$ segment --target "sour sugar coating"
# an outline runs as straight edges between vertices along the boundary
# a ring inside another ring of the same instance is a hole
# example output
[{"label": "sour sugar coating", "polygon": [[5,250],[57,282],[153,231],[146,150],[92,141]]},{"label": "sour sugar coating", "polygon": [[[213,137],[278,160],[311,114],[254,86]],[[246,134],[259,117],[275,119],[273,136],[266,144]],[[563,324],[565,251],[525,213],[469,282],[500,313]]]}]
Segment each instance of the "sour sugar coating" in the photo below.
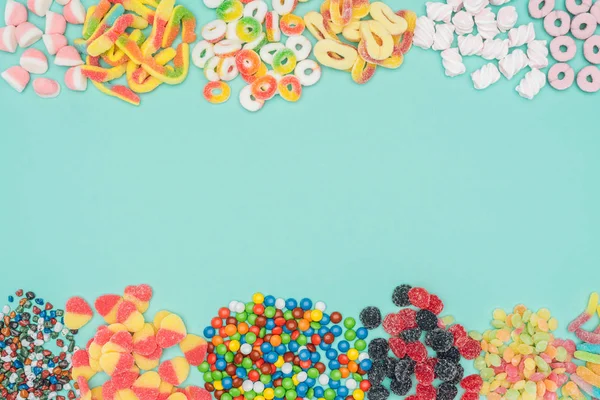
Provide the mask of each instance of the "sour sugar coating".
[{"label": "sour sugar coating", "polygon": [[208,343],[202,338],[196,335],[192,334],[188,334],[179,344],[179,346],[189,364],[193,366],[199,366],[205,359],[208,347]]},{"label": "sour sugar coating", "polygon": [[406,284],[397,286],[392,293],[392,303],[398,307],[406,307],[411,304],[409,298],[408,293],[412,287]]},{"label": "sour sugar coating", "polygon": [[130,285],[125,288],[123,297],[125,301],[129,301],[135,304],[136,308],[140,313],[144,313],[148,309],[149,303],[152,297],[153,292],[151,287],[146,284],[142,284],[138,285]]},{"label": "sour sugar coating", "polygon": [[574,320],[568,325],[567,330],[570,332],[574,332],[578,330],[584,324],[596,313],[596,309],[598,305],[599,301],[599,295],[597,292],[593,292],[589,297],[587,305],[584,311]]},{"label": "sour sugar coating", "polygon": [[[69,299],[65,306],[65,325],[70,329],[79,329],[85,325],[90,321],[93,316],[93,312],[91,307],[86,300],[80,297],[76,296]],[[46,70],[47,68],[47,62],[46,64]]]},{"label": "sour sugar coating", "polygon": [[160,327],[157,332],[156,337],[157,344],[162,348],[168,348],[176,345],[182,341],[187,335],[187,330],[183,321],[177,314],[170,314],[164,317],[160,323]]},{"label": "sour sugar coating", "polygon": [[140,331],[134,333],[132,339],[133,351],[138,354],[146,356],[151,354],[156,351],[158,345],[156,340],[155,331],[153,325],[149,323],[145,323],[143,327]]},{"label": "sour sugar coating", "polygon": [[117,312],[118,306],[123,300],[120,295],[110,294],[100,296],[95,300],[94,307],[98,313],[103,317],[108,324],[112,324],[117,322]]},{"label": "sour sugar coating", "polygon": [[381,323],[381,311],[376,307],[370,306],[363,309],[360,314],[359,318],[364,327],[368,329],[374,329],[378,327]]}]

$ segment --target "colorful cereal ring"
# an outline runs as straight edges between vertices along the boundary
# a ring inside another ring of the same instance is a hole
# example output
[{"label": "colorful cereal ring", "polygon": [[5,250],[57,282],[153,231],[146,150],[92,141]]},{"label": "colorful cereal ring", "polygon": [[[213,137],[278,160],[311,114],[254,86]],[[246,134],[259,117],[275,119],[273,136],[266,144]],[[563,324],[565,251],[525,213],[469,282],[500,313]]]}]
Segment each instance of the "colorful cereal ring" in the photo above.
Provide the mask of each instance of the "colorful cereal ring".
[{"label": "colorful cereal ring", "polygon": [[297,36],[302,34],[305,28],[305,24],[303,18],[294,14],[290,13],[282,16],[280,20],[280,28],[283,33],[288,36]]},{"label": "colorful cereal ring", "polygon": [[228,84],[221,81],[215,82],[208,82],[203,91],[203,95],[205,99],[209,102],[213,104],[219,104],[224,102],[228,100],[231,94],[231,90]]},{"label": "colorful cereal ring", "polygon": [[281,97],[285,100],[290,102],[294,102],[298,101],[301,96],[302,92],[302,86],[298,78],[294,75],[287,75],[282,78],[278,83],[278,91]]},{"label": "colorful cereal ring", "polygon": [[288,48],[284,48],[279,50],[274,54],[272,66],[274,71],[279,74],[285,75],[291,72],[295,69],[297,63],[296,56],[293,50]]}]

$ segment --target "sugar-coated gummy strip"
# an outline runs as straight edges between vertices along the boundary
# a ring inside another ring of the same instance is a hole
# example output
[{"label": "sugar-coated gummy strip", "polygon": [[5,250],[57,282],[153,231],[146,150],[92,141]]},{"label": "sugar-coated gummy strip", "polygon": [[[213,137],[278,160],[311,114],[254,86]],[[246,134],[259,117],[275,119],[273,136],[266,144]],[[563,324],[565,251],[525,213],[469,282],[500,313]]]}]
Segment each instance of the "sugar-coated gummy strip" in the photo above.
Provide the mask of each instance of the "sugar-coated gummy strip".
[{"label": "sugar-coated gummy strip", "polygon": [[121,4],[126,10],[131,11],[137,14],[148,21],[149,24],[153,24],[155,15],[155,11],[152,10],[144,5],[141,1],[137,0],[108,0],[115,4]]},{"label": "sugar-coated gummy strip", "polygon": [[74,40],[74,46],[83,54],[88,54],[87,50],[90,44],[101,36],[114,25],[118,18],[119,18],[124,14],[125,10],[122,5],[116,4],[106,13],[104,17],[99,23],[89,37],[85,37]]},{"label": "sugar-coated gummy strip", "polygon": [[130,27],[133,21],[133,14],[126,14],[121,16],[115,21],[114,25],[99,37],[92,42],[90,44],[87,49],[89,56],[98,56],[110,49],[110,48],[125,31],[129,27]]},{"label": "sugar-coated gummy strip", "polygon": [[175,5],[175,0],[162,0],[157,9],[155,14],[154,21],[151,33],[145,43],[141,46],[141,50],[144,56],[151,56],[163,45],[163,38],[166,28],[168,22]]},{"label": "sugar-coated gummy strip", "polygon": [[[95,31],[96,31],[103,20],[107,15],[111,9],[111,3],[107,0],[101,0],[94,8],[92,12],[86,20],[84,24],[82,35],[83,38],[86,39],[90,38]],[[116,5],[112,8],[118,8],[123,9],[122,5]]]},{"label": "sugar-coated gummy strip", "polygon": [[195,28],[196,30],[196,18],[188,9],[181,5],[177,5],[174,9],[167,24],[166,29],[164,33],[162,47],[165,48],[171,47],[173,43],[180,31],[180,26],[181,24],[182,41],[189,44],[194,43],[196,40]]},{"label": "sugar-coated gummy strip", "polygon": [[600,334],[583,330],[584,329],[577,329],[575,332],[576,336],[582,340],[587,343],[594,344],[600,344]]},{"label": "sugar-coated gummy strip", "polygon": [[585,351],[579,350],[574,353],[574,357],[580,360],[590,362],[597,364],[599,364],[600,362],[600,355]]}]

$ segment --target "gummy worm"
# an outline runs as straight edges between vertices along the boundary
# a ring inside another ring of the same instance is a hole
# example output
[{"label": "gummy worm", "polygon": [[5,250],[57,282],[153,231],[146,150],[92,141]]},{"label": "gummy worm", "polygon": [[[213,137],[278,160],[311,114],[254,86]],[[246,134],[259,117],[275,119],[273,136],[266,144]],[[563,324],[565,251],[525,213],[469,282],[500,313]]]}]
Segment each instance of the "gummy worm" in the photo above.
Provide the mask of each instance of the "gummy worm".
[{"label": "gummy worm", "polygon": [[145,43],[142,45],[141,49],[144,56],[151,56],[162,47],[164,33],[165,33],[166,26],[173,11],[175,0],[162,0],[158,8],[157,8],[151,33]]},{"label": "gummy worm", "polygon": [[600,375],[600,364],[593,363],[589,362],[586,362],[586,367],[596,374],[599,375]]},{"label": "gummy worm", "polygon": [[595,374],[591,370],[586,367],[582,366],[578,366],[577,369],[576,374],[587,383],[595,387],[600,387],[600,376]]},{"label": "gummy worm", "polygon": [[107,0],[101,0],[91,13],[87,17],[84,24],[82,35],[83,38],[86,39],[90,38],[94,32],[95,32],[105,16],[111,8],[111,3]]},{"label": "gummy worm", "polygon": [[[147,93],[157,88],[162,82],[154,77],[148,75],[146,71],[130,60],[127,66],[127,79],[130,89],[137,93]],[[171,48],[167,48],[157,54],[156,59],[159,64],[164,65],[171,61],[175,57],[176,53],[175,49]]]},{"label": "gummy worm", "polygon": [[185,43],[178,44],[176,55],[174,59],[174,68],[170,69],[160,64],[151,56],[145,57],[137,44],[123,34],[116,42],[117,46],[127,54],[131,61],[141,66],[151,75],[163,82],[172,85],[181,83],[187,76],[189,69],[189,44]]},{"label": "gummy worm", "polygon": [[110,68],[106,68],[89,65],[85,65],[81,66],[81,70],[82,74],[94,82],[98,82],[102,83],[114,80],[119,78],[125,74],[127,65],[122,63],[121,65],[114,67]]},{"label": "gummy worm", "polygon": [[103,84],[98,82],[92,81],[93,84],[103,93],[116,98],[137,106],[140,104],[140,97],[128,88],[122,85],[116,85],[109,87]]},{"label": "gummy worm", "polygon": [[581,377],[576,374],[572,374],[570,377],[572,381],[576,383],[579,388],[591,396],[596,397],[600,397],[600,389],[594,387],[588,383],[584,381]]},{"label": "gummy worm", "polygon": [[584,312],[580,314],[577,318],[570,323],[567,328],[569,332],[574,332],[580,328],[583,324],[587,322],[596,311],[597,309],[600,296],[597,292],[594,292],[589,295],[588,303]]},{"label": "gummy worm", "polygon": [[190,44],[196,42],[196,36],[195,32],[196,24],[196,20],[193,14],[188,9],[181,5],[178,5],[173,11],[165,30],[162,45],[163,48],[171,47],[180,30],[180,23],[182,26],[182,42]]},{"label": "gummy worm", "polygon": [[598,333],[586,331],[582,329],[579,329],[575,331],[575,335],[579,338],[585,342],[592,344],[600,344],[600,334]]},{"label": "gummy worm", "polygon": [[112,27],[99,37],[92,42],[88,47],[88,54],[92,56],[98,56],[110,49],[110,48],[132,23],[133,21],[133,15],[129,14],[121,16],[117,19]]},{"label": "gummy worm", "polygon": [[577,345],[577,350],[598,354],[600,354],[600,344],[599,344],[580,343],[582,344]]},{"label": "gummy worm", "polygon": [[576,351],[574,354],[575,358],[576,358],[583,361],[591,362],[596,364],[600,364],[600,355],[584,351]]},{"label": "gummy worm", "polygon": [[108,0],[114,4],[121,4],[126,10],[131,11],[137,14],[148,21],[149,24],[153,24],[155,13],[156,12],[147,7],[139,0]]},{"label": "gummy worm", "polygon": [[92,42],[102,36],[110,27],[114,25],[117,20],[124,14],[124,8],[119,3],[110,9],[102,21],[98,25],[94,32],[87,38],[83,38],[75,39],[74,45],[80,53],[84,54],[88,54],[88,48]]},{"label": "gummy worm", "polygon": [[[122,64],[126,64],[129,60],[129,59],[125,53],[117,47],[113,45],[113,47],[103,54],[101,56],[102,60],[108,64],[114,67],[118,66]],[[137,44],[140,45],[145,41],[145,36],[140,30],[136,29],[129,35],[132,40],[136,41]]]},{"label": "gummy worm", "polygon": [[154,8],[157,8],[160,2],[160,0],[140,0],[140,1],[143,5],[147,5]]}]

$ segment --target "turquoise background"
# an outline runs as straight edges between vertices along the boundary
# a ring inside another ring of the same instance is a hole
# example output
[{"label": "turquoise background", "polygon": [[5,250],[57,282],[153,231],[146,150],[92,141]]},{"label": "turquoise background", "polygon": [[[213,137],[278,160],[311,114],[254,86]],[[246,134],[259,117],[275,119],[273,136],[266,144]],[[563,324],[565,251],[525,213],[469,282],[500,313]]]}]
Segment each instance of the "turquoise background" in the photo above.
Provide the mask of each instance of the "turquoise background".
[{"label": "turquoise background", "polygon": [[[236,97],[242,85],[237,79],[230,102],[213,107],[202,98],[204,76],[194,67],[184,85],[161,88],[143,97],[138,109],[99,93],[91,84],[85,94],[67,91],[51,101],[36,97],[30,85],[20,96],[1,81],[0,90],[0,299],[22,286],[59,305],[72,295],[83,295],[91,301],[100,293],[119,292],[128,284],[147,282],[156,289],[151,311],[167,308],[183,315],[191,331],[200,333],[218,308],[233,299],[246,300],[257,289],[281,297],[308,296],[352,315],[366,305],[380,305],[386,312],[393,309],[390,297],[394,285],[406,282],[425,286],[445,300],[447,312],[471,329],[486,329],[493,307],[510,308],[521,301],[533,308],[548,306],[564,326],[585,307],[589,292],[598,289],[600,252],[598,100],[573,88],[561,94],[547,86],[533,102],[520,98],[514,89],[523,73],[509,82],[504,79],[481,93],[474,90],[469,76],[445,78],[438,53],[414,48],[398,71],[379,69],[371,82],[363,86],[354,85],[348,74],[326,69],[319,84],[306,89],[297,105],[274,99],[255,115],[240,108]],[[197,14],[201,26],[215,15],[198,1],[181,1]],[[0,70],[17,63],[18,56],[0,53]],[[421,1],[395,3],[394,8],[411,8],[424,13]],[[52,66],[49,75],[61,81],[65,68]],[[315,0],[302,6],[301,13],[319,6]],[[468,59],[470,72],[484,60]],[[82,332],[85,339],[93,332],[90,325]],[[526,2],[515,3],[525,16]]]}]

